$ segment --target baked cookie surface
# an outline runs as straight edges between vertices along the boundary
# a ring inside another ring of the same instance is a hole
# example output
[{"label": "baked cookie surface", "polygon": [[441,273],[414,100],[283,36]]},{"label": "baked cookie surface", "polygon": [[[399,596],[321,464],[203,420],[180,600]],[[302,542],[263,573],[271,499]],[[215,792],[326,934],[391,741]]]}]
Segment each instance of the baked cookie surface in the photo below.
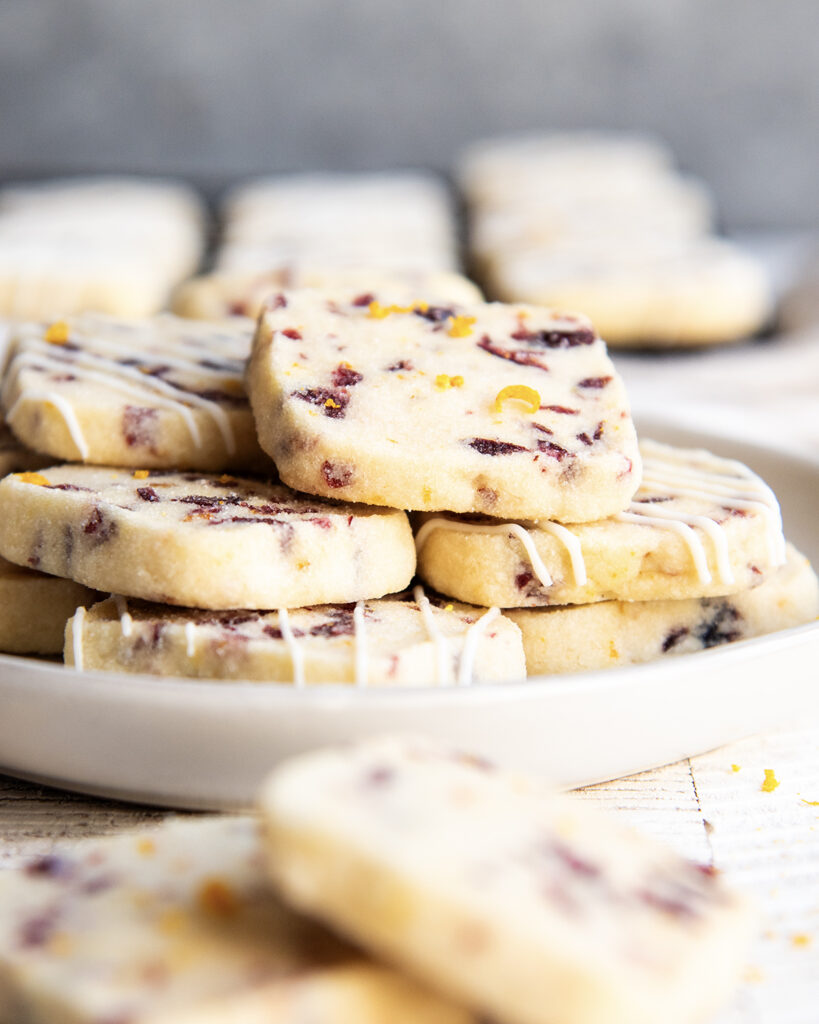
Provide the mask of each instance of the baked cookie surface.
[{"label": "baked cookie surface", "polygon": [[511,609],[506,614],[522,629],[529,675],[573,672],[647,662],[669,655],[690,653],[808,623],[819,616],[819,582],[807,559],[789,545],[787,562],[757,587],[724,597],[642,601],[606,601],[593,604],[535,609]]},{"label": "baked cookie surface", "polygon": [[423,739],[382,739],[299,757],[275,772],[262,791],[261,804],[268,844],[270,877],[290,904],[333,925],[372,952],[404,967],[451,997],[508,1024],[555,1024],[605,1021],[609,1024],[684,1024],[705,1018],[727,998],[741,971],[751,932],[749,910],[712,872],[628,830],[574,799],[551,795],[542,784],[504,773],[480,758],[442,749]]},{"label": "baked cookie surface", "polygon": [[779,504],[769,487],[743,464],[700,450],[679,449],[645,439],[640,442],[643,481],[626,511],[595,522],[564,525],[546,520],[498,523],[487,518],[468,520],[445,516],[420,517],[416,538],[419,576],[440,592],[468,602],[510,608],[545,605],[581,604],[608,599],[643,601],[725,595],[755,586],[786,559]]},{"label": "baked cookie surface", "polygon": [[283,485],[230,477],[203,477],[196,474],[70,465],[45,468],[42,473],[11,475],[0,482],[0,553],[9,560],[56,575],[65,576],[101,590],[170,604],[219,609],[297,607],[315,603],[344,602],[377,597],[403,589],[414,575],[415,559],[411,530],[405,512],[329,502],[294,493]]},{"label": "baked cookie surface", "polygon": [[245,816],[169,822],[153,830],[66,844],[16,870],[0,872],[0,1013],[7,1022],[94,1024],[117,1021],[150,1024],[195,1024],[262,1021],[292,1024],[309,1019],[317,1024],[379,1024],[386,1020],[407,1024],[424,1019],[439,1024],[468,1024],[471,1018],[390,971],[369,963],[346,943],[289,910],[266,886],[256,821]]},{"label": "baked cookie surface", "polygon": [[410,509],[481,512],[494,516],[546,516],[565,521],[593,520],[625,508],[639,481],[639,454],[623,386],[601,343],[586,319],[535,308],[487,304],[445,307],[342,303],[315,291],[279,295],[261,317],[246,378],[261,445],[274,458],[282,478],[293,487],[312,493]]},{"label": "baked cookie surface", "polygon": [[200,612],[190,609],[175,610],[116,597],[94,606],[68,624],[65,633],[65,663],[76,667],[139,672],[186,677],[304,684],[329,682],[367,686],[445,686],[524,679],[525,668],[518,629],[495,611],[430,602],[419,589],[414,600],[381,600],[271,612]]},{"label": "baked cookie surface", "polygon": [[165,315],[141,320],[126,320],[88,314],[49,325],[25,324],[14,330],[1,398],[9,424],[17,436],[31,448],[58,458],[110,465],[216,470],[256,468],[265,461],[258,447],[252,417],[242,383],[243,365],[249,353],[251,323],[217,327]]}]

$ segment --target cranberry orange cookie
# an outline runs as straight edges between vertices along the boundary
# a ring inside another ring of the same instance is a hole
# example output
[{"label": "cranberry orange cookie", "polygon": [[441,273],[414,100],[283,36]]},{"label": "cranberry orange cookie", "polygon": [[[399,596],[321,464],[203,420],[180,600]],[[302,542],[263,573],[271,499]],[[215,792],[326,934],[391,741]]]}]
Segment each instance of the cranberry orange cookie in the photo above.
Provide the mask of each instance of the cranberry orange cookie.
[{"label": "cranberry orange cookie", "polygon": [[751,933],[748,909],[708,868],[689,862],[568,797],[554,797],[538,784],[496,771],[482,759],[439,750],[422,740],[379,740],[344,750],[331,750],[298,758],[273,773],[260,799],[267,829],[270,876],[291,905],[327,921],[374,953],[396,963],[458,1001],[507,1024],[694,1024],[721,1005],[738,979]]},{"label": "cranberry orange cookie", "polygon": [[217,478],[170,472],[69,465],[46,468],[42,473],[11,475],[0,482],[0,554],[12,561],[82,582],[97,589],[170,604],[217,609],[296,607],[311,604],[367,599],[404,589],[414,573],[415,561],[411,530],[405,512],[328,502],[294,493],[282,485],[225,476]]},{"label": "cranberry orange cookie", "polygon": [[811,622],[819,615],[819,583],[807,559],[789,546],[787,562],[757,587],[722,598],[646,601],[605,601],[590,605],[510,610],[506,614],[520,626],[523,636],[529,675],[571,672],[645,662],[669,655],[689,653]]},{"label": "cranberry orange cookie", "polygon": [[316,288],[347,292],[348,296],[357,295],[382,304],[412,302],[422,295],[430,304],[479,302],[482,298],[479,288],[461,274],[445,271],[430,273],[395,272],[349,268],[323,268],[311,267],[285,267],[265,273],[217,272],[192,279],[181,286],[174,298],[173,309],[178,315],[197,319],[220,320],[237,316],[258,317],[267,298],[283,289]]},{"label": "cranberry orange cookie", "polygon": [[118,597],[106,600],[74,618],[65,629],[65,662],[80,668],[105,669],[187,677],[286,682],[296,684],[332,682],[364,686],[457,685],[525,678],[525,667],[518,629],[496,611],[457,605],[435,606],[418,588],[415,601],[381,600],[268,612],[174,610]]},{"label": "cranberry orange cookie", "polygon": [[100,595],[71,580],[51,576],[8,562],[0,557],[0,651],[18,654],[56,655],[62,653],[66,624],[79,606],[90,604],[99,599]]},{"label": "cranberry orange cookie", "polygon": [[[770,488],[744,465],[701,450],[679,449],[645,440],[639,442],[643,467],[643,481],[627,510],[597,521],[566,526],[547,520],[496,523],[487,518],[473,520],[437,516],[424,518],[416,535],[420,576],[437,590],[467,602],[508,607],[579,604],[609,599],[637,601],[730,594],[756,585],[786,558],[779,505]],[[564,411],[563,419],[572,420],[571,410]]]},{"label": "cranberry orange cookie", "polygon": [[215,817],[194,821],[174,821],[151,831],[68,844],[13,871],[0,872],[0,1017],[5,1022],[95,1024],[114,1021],[132,1024],[199,1024],[233,1021],[296,1024],[308,1019],[315,1024],[414,1024],[421,1020],[439,1024],[469,1024],[470,1016],[423,991],[390,970],[366,963],[361,955],[319,927],[288,910],[266,887],[255,821],[248,818]]},{"label": "cranberry orange cookie", "polygon": [[592,327],[583,317],[561,316],[545,309],[487,304],[457,306],[342,304],[317,292],[304,291],[275,297],[260,320],[246,379],[262,447],[274,458],[282,478],[292,487],[312,493],[410,509],[486,513],[493,516],[544,516],[566,521],[594,520],[624,509],[639,483],[639,454],[623,385]]},{"label": "cranberry orange cookie", "polygon": [[21,324],[12,337],[11,356],[1,396],[9,424],[22,442],[53,457],[103,464],[216,470],[257,467],[262,460],[241,378],[250,348],[250,323],[218,327],[166,316],[143,320],[122,320],[91,314],[47,325]]}]

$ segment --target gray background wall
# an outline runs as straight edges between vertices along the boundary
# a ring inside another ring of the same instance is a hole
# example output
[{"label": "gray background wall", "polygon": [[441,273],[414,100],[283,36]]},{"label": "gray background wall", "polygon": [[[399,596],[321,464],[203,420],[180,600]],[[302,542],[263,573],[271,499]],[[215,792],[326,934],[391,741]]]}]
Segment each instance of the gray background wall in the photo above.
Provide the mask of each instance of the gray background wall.
[{"label": "gray background wall", "polygon": [[684,167],[707,178],[716,191],[727,227],[819,225],[819,2],[813,0],[329,0],[0,0],[0,177],[100,169],[180,173],[213,188],[238,175],[310,167],[350,168],[425,165],[446,169],[463,143],[484,134],[527,128],[612,127],[646,129],[660,133],[673,145]]}]

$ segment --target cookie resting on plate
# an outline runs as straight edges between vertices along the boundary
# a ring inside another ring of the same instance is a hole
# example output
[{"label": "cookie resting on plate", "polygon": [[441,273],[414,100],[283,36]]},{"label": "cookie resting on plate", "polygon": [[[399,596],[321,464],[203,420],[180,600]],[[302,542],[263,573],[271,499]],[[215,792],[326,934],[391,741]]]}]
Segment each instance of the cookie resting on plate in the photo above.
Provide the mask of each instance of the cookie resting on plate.
[{"label": "cookie resting on plate", "polygon": [[593,604],[533,609],[511,609],[506,613],[522,630],[528,671],[530,675],[572,672],[646,662],[670,655],[690,653],[804,624],[819,617],[819,583],[807,559],[789,545],[787,562],[756,587],[724,597],[642,601],[606,601]]},{"label": "cookie resting on plate", "polygon": [[494,516],[549,517],[569,522],[596,519],[624,509],[639,484],[639,453],[623,385],[597,336],[586,319],[536,308],[484,304],[434,307],[423,302],[404,307],[337,301],[316,291],[276,295],[260,320],[246,379],[262,447],[272,456],[284,481],[298,489],[333,497],[416,510],[480,512]]},{"label": "cookie resting on plate", "polygon": [[65,661],[79,668],[138,672],[185,677],[293,683],[340,683],[377,687],[469,685],[474,682],[499,682],[526,677],[519,630],[496,611],[451,604],[433,604],[418,587],[413,601],[392,599],[264,612],[242,611],[205,612],[192,609],[172,609],[114,597],[78,614],[65,629]]},{"label": "cookie resting on plate", "polygon": [[389,970],[367,962],[355,949],[285,907],[266,886],[256,820],[244,817],[214,817],[168,823],[156,829],[65,844],[15,870],[0,872],[0,1017],[5,1021],[32,1024],[126,1022],[134,1024],[225,1024],[229,1021],[299,1024],[308,1018],[316,1024],[418,1024],[470,1024],[471,1017]]},{"label": "cookie resting on plate", "polygon": [[261,792],[261,808],[267,834],[270,877],[291,905],[331,924],[376,955],[402,967],[450,997],[507,1024],[692,1024],[716,1009],[729,995],[742,969],[752,929],[746,902],[729,891],[712,871],[630,831],[570,797],[552,795],[543,785],[501,772],[483,760],[440,749],[425,739],[378,739],[357,746],[304,755],[276,770]]},{"label": "cookie resting on plate", "polygon": [[449,516],[420,517],[416,540],[420,576],[436,590],[470,603],[515,607],[578,604],[610,599],[645,601],[730,594],[756,585],[786,559],[779,504],[770,488],[745,465],[701,450],[679,449],[645,439],[640,442],[644,479],[626,511],[594,522],[566,526],[546,520],[495,523],[488,518],[468,519]]},{"label": "cookie resting on plate", "polygon": [[197,474],[68,465],[45,468],[41,473],[10,475],[0,482],[0,554],[13,562],[76,580],[97,589],[163,603],[215,609],[298,607],[310,604],[344,602],[380,597],[407,587],[415,569],[415,555],[411,530],[405,512],[332,502],[294,493],[282,485],[231,477],[204,477]]},{"label": "cookie resting on plate", "polygon": [[215,326],[165,315],[141,320],[122,320],[91,313],[50,324],[21,324],[11,333],[9,362],[2,390],[2,401],[10,427],[23,443],[54,458],[98,464],[216,471],[256,469],[270,464],[258,448],[255,428],[241,378],[249,351],[252,323]]}]

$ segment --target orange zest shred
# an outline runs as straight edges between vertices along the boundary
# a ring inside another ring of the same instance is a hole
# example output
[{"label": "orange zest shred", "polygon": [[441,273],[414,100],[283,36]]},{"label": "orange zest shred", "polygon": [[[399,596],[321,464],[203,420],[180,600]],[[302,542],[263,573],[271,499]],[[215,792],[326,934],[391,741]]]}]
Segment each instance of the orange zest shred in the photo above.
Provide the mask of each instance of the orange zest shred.
[{"label": "orange zest shred", "polygon": [[137,852],[142,856],[146,857],[153,856],[156,851],[156,845],[153,839],[145,837],[137,841]]},{"label": "orange zest shred", "polygon": [[211,878],[205,880],[199,888],[197,895],[197,901],[202,909],[216,916],[226,917],[235,915],[239,908],[239,901],[236,894],[227,882],[219,878]]},{"label": "orange zest shred", "polygon": [[812,941],[812,937],[808,934],[804,933],[797,933],[792,938],[792,945],[795,947],[805,947],[810,945]]},{"label": "orange zest shred", "polygon": [[419,302],[413,303],[407,306],[401,306],[393,304],[387,305],[383,305],[376,301],[372,301],[368,308],[368,317],[374,319],[384,319],[393,314],[405,314],[412,313],[417,311],[424,312],[429,308],[427,302]]},{"label": "orange zest shred", "polygon": [[219,483],[225,485],[232,485],[238,482],[237,481],[236,478],[228,474],[222,474],[219,478]]},{"label": "orange zest shred", "polygon": [[527,404],[529,413],[534,413],[539,410],[541,402],[541,395],[534,389],[525,385],[508,385],[498,392],[493,405],[493,412],[498,413],[502,412],[503,404],[508,400],[517,400]]},{"label": "orange zest shred", "polygon": [[23,483],[44,486],[50,486],[50,482],[46,477],[39,473],[35,472],[24,472],[15,474],[18,480]]},{"label": "orange zest shred", "polygon": [[802,801],[805,805],[815,807],[819,807],[819,801],[813,801],[802,798]]},{"label": "orange zest shred", "polygon": [[736,773],[740,771],[742,767],[738,764],[732,763],[731,768],[732,772]]},{"label": "orange zest shred", "polygon": [[64,321],[57,321],[50,325],[45,332],[44,337],[47,343],[58,345],[64,345],[68,342],[70,333],[70,326]]},{"label": "orange zest shred", "polygon": [[460,338],[469,336],[472,332],[472,326],[477,318],[463,315],[456,315],[451,320],[448,331],[449,336],[455,338]]},{"label": "orange zest shred", "polygon": [[323,407],[328,408],[337,409],[341,406],[331,398],[329,398],[325,402]]},{"label": "orange zest shred", "polygon": [[447,390],[451,388],[455,388],[462,387],[464,383],[464,378],[460,375],[450,376],[446,374],[438,374],[435,379],[435,387],[441,390]]},{"label": "orange zest shred", "polygon": [[144,469],[138,469],[133,472],[133,477],[136,479],[146,479],[149,475],[149,471]]},{"label": "orange zest shred", "polygon": [[764,780],[761,786],[761,791],[766,792],[772,792],[779,787],[780,783],[776,778],[775,774],[773,769],[764,769]]}]

